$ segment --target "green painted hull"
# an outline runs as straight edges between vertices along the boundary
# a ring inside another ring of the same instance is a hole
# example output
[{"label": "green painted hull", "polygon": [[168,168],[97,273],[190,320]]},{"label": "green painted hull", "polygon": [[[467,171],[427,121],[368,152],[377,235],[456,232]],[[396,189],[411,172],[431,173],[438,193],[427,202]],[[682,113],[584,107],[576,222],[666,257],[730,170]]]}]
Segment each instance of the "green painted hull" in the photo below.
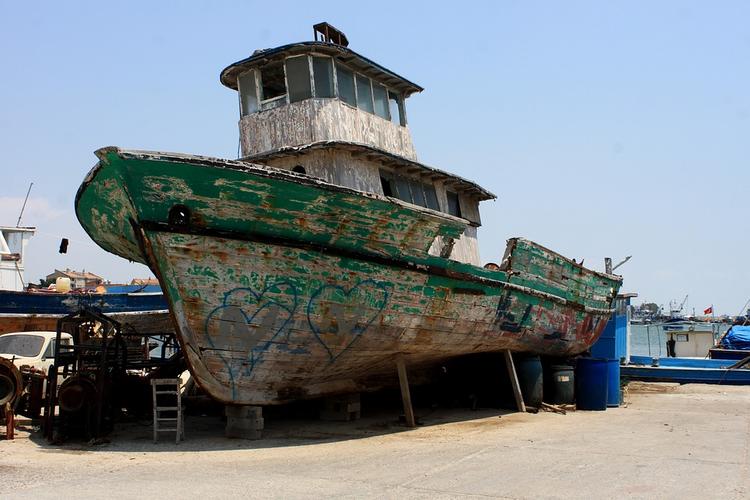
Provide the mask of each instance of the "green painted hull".
[{"label": "green painted hull", "polygon": [[394,369],[394,356],[401,353],[412,366],[429,365],[454,356],[507,349],[560,356],[582,353],[597,339],[609,318],[611,305],[620,284],[619,278],[590,271],[536,244],[522,239],[511,239],[501,271],[493,271],[428,255],[428,251],[435,237],[457,238],[465,228],[462,220],[267,167],[189,156],[123,151],[111,147],[98,152],[101,161],[86,178],[76,198],[77,218],[95,241],[107,251],[147,264],[157,275],[168,298],[181,343],[193,374],[207,392],[220,401],[239,404],[268,404],[377,387]]}]

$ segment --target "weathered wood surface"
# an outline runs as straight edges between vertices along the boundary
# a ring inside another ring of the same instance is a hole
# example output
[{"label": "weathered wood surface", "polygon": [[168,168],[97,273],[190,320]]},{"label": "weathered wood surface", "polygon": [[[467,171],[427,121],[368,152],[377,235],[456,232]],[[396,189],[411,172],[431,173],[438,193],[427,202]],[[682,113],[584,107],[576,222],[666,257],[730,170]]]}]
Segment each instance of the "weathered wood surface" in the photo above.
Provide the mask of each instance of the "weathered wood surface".
[{"label": "weathered wood surface", "polygon": [[[583,352],[595,341],[609,318],[611,305],[620,283],[616,277],[596,273],[526,240],[512,239],[501,271],[494,271],[433,256],[427,253],[435,237],[462,235],[465,227],[459,220],[278,170],[199,158],[124,152],[101,150],[102,163],[87,178],[77,197],[77,216],[88,233],[105,249],[149,264],[159,278],[176,319],[178,334],[192,372],[200,384],[217,400],[235,404],[272,404],[303,398],[367,390],[373,377],[393,373],[394,354],[402,353],[409,366],[422,366],[462,354],[511,350],[562,356]],[[169,219],[170,210],[179,204],[189,210],[189,220],[178,223]]]},{"label": "weathered wood surface", "polygon": [[483,285],[359,260],[277,245],[177,233],[146,231],[147,237],[176,316],[187,358],[199,382],[218,400],[247,404],[269,404],[338,392],[364,390],[368,376],[393,371],[393,354],[402,353],[410,364],[423,364],[463,354],[498,351],[506,349],[562,356],[580,353],[593,343],[607,323],[607,315],[571,308],[564,302],[525,293],[519,288]]},{"label": "weathered wood surface", "polygon": [[365,144],[411,159],[416,159],[416,153],[411,138],[408,127],[398,125],[371,113],[352,107],[337,99],[323,99],[311,98],[273,109],[243,116],[240,121],[240,136],[243,156],[248,156],[290,146],[298,146],[320,141],[344,141]]},{"label": "weathered wood surface", "polygon": [[403,356],[399,353],[396,358],[396,367],[397,369],[403,406],[404,410],[406,423],[408,427],[416,427],[416,422],[410,394],[410,390],[406,365]]},{"label": "weathered wood surface", "polygon": [[518,411],[521,412],[525,412],[526,410],[525,404],[520,386],[520,384],[511,351],[509,350],[504,350],[503,352],[507,370]]},{"label": "weathered wood surface", "polygon": [[283,170],[237,162],[178,155],[121,151],[114,148],[106,148],[97,152],[102,160],[87,176],[77,195],[76,212],[80,222],[96,242],[106,250],[139,262],[148,263],[138,245],[131,221],[169,222],[169,212],[173,207],[183,205],[190,209],[190,226],[197,228],[305,242],[309,244],[335,246],[344,250],[388,257],[416,257],[426,255],[436,235],[458,238],[466,226],[462,220],[392,200],[329,184],[317,179]]}]

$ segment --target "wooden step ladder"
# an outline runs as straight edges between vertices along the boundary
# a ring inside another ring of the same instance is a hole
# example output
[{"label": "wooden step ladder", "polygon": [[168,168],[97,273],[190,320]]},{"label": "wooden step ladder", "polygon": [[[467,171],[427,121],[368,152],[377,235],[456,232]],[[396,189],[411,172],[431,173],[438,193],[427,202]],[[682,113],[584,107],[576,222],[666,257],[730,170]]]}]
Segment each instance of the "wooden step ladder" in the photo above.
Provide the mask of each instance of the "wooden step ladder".
[{"label": "wooden step ladder", "polygon": [[[181,398],[181,384],[182,382],[180,378],[163,378],[151,380],[153,399],[153,439],[154,443],[158,443],[158,432],[176,432],[175,442],[178,443],[185,438],[183,409]],[[163,412],[170,412],[168,417],[162,416]],[[165,398],[170,401],[165,403]],[[161,426],[166,424],[166,428]]]}]

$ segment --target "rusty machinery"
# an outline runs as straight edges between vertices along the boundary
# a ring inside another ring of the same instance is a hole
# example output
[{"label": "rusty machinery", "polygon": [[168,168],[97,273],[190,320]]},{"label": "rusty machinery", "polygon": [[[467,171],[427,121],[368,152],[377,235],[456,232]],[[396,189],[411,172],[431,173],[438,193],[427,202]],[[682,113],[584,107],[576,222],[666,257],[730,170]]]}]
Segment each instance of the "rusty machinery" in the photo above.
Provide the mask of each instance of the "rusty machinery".
[{"label": "rusty machinery", "polygon": [[[131,330],[124,331],[120,323],[92,309],[86,308],[58,320],[55,347],[55,363],[49,368],[44,421],[44,434],[50,440],[75,436],[91,439],[101,438],[111,430],[115,420],[124,408],[129,411],[142,412],[149,411],[149,379],[153,376],[178,374],[184,366],[172,332],[166,333],[154,344],[152,335],[143,335]],[[60,341],[63,330],[73,337],[73,344],[65,344]],[[149,352],[160,343],[162,356],[152,357]]]}]

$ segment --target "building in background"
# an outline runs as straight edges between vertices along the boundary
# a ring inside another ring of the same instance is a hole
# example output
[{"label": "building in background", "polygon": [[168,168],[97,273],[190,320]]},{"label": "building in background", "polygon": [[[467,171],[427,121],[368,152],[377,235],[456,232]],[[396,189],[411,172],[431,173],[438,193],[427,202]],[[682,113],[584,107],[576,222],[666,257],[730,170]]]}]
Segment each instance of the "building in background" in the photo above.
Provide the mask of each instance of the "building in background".
[{"label": "building in background", "polygon": [[54,272],[46,276],[45,280],[49,283],[54,283],[57,278],[69,278],[71,283],[71,288],[95,288],[104,282],[103,278],[93,273],[84,270],[80,272],[68,269],[64,270],[64,271],[56,269]]}]

